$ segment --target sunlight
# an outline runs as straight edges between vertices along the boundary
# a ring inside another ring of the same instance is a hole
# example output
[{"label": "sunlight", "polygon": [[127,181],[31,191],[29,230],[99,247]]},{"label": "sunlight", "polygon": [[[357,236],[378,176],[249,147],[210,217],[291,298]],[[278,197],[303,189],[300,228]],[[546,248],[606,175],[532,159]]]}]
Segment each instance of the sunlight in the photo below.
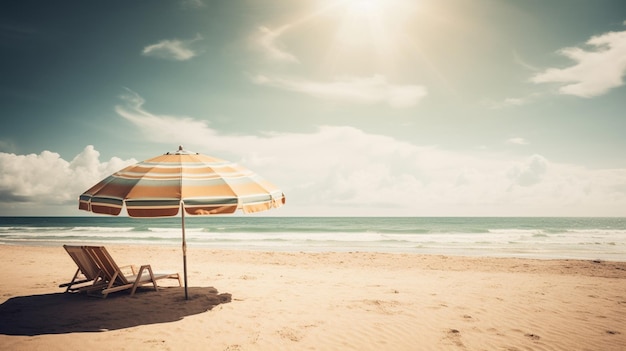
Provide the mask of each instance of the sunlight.
[{"label": "sunlight", "polygon": [[[328,13],[335,16],[337,25],[326,62],[329,67],[333,67],[337,71],[343,71],[354,72],[359,70],[366,72],[382,72],[393,71],[397,65],[396,60],[407,39],[405,32],[406,24],[414,18],[416,3],[410,0],[345,0],[336,2],[327,8]],[[365,56],[368,60],[362,60]]]},{"label": "sunlight", "polygon": [[371,16],[375,14],[383,9],[384,2],[381,0],[349,0],[346,4],[347,9],[349,14],[359,16]]},{"label": "sunlight", "polygon": [[[330,75],[353,76],[380,74],[399,74],[406,65],[407,49],[414,46],[414,36],[409,35],[413,26],[419,22],[417,17],[426,11],[427,0],[313,0],[314,6],[302,16],[295,18],[278,28],[263,27],[260,44],[273,59],[285,62],[305,62],[302,58],[322,54],[317,61],[321,70]],[[297,32],[311,30],[311,41],[290,43],[287,34],[291,32]],[[322,44],[315,51],[311,51],[312,43]],[[284,49],[277,45],[280,38]],[[304,52],[308,52],[308,56]]]}]

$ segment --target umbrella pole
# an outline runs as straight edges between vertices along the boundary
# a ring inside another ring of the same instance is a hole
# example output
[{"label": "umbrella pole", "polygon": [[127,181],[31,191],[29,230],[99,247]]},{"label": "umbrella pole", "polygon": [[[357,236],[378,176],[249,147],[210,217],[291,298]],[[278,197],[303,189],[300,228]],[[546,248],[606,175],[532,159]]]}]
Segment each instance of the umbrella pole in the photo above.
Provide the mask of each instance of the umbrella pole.
[{"label": "umbrella pole", "polygon": [[185,299],[188,300],[188,290],[187,269],[187,265],[186,250],[187,252],[185,233],[185,213],[184,209],[183,202],[181,202],[181,206],[182,228],[182,240],[183,260],[184,276],[184,280],[185,288],[184,286],[185,294]]}]

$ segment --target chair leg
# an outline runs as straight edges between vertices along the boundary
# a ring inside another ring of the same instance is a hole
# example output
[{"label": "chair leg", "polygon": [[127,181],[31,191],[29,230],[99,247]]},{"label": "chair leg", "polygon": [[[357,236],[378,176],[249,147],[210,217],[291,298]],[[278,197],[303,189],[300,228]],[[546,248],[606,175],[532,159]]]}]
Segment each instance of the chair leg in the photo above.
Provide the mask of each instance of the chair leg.
[{"label": "chair leg", "polygon": [[67,293],[70,289],[74,283],[80,271],[80,267],[75,273],[70,283],[69,283],[65,292]]},{"label": "chair leg", "polygon": [[109,293],[107,290],[111,288],[114,284],[117,279],[118,275],[118,272],[115,272],[111,280],[107,285],[106,289],[103,290],[103,296],[101,297],[105,298],[107,297]]},{"label": "chair leg", "polygon": [[137,287],[141,285],[141,277],[143,273],[144,270],[147,270],[150,276],[150,280],[152,283],[155,289],[155,291],[158,291],[158,289],[156,281],[154,277],[154,275],[150,265],[144,265],[142,266],[141,266],[137,275],[131,291],[131,296],[134,295],[135,291],[136,291]]},{"label": "chair leg", "polygon": [[158,291],[158,288],[157,283],[152,270],[151,267],[152,266],[149,266],[147,267],[151,278],[151,280],[155,289],[155,291]]}]

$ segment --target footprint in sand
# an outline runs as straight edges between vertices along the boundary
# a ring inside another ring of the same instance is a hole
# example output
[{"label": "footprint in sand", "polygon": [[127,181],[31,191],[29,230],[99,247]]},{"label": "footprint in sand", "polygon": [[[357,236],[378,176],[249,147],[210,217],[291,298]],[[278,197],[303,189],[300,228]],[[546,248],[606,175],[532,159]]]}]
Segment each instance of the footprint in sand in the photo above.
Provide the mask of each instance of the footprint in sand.
[{"label": "footprint in sand", "polygon": [[300,341],[303,337],[302,333],[299,331],[295,329],[287,327],[282,329],[278,331],[278,334],[282,337],[280,338],[291,340],[291,341],[296,342]]},{"label": "footprint in sand", "polygon": [[533,340],[539,340],[540,338],[541,337],[535,334],[529,333],[528,333],[526,334],[525,335],[525,336]]},{"label": "footprint in sand", "polygon": [[451,342],[458,347],[463,348],[465,348],[465,346],[461,340],[461,334],[459,330],[450,328],[447,332],[446,335],[446,339]]}]

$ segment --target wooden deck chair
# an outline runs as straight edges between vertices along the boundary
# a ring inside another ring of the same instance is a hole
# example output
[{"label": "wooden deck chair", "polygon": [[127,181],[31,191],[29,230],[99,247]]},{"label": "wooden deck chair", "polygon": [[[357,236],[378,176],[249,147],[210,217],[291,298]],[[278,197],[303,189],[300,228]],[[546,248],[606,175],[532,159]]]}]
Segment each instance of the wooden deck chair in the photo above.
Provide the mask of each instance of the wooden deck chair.
[{"label": "wooden deck chair", "polygon": [[[96,264],[102,272],[107,283],[105,287],[101,290],[102,297],[106,298],[108,294],[113,292],[131,289],[131,297],[135,292],[138,286],[148,284],[152,284],[157,291],[157,280],[162,279],[177,279],[180,287],[182,285],[181,278],[178,273],[154,273],[150,265],[142,265],[137,271],[136,266],[127,266],[119,267],[107,251],[105,247],[99,246],[82,246],[83,250],[87,253]],[[122,269],[128,270],[129,267],[131,271],[125,273]]]},{"label": "wooden deck chair", "polygon": [[81,246],[63,245],[64,248],[75,263],[78,268],[70,282],[59,285],[60,288],[66,287],[66,292],[81,290],[87,290],[93,288],[95,289],[104,283],[104,277],[101,270],[91,258],[83,249]]}]

